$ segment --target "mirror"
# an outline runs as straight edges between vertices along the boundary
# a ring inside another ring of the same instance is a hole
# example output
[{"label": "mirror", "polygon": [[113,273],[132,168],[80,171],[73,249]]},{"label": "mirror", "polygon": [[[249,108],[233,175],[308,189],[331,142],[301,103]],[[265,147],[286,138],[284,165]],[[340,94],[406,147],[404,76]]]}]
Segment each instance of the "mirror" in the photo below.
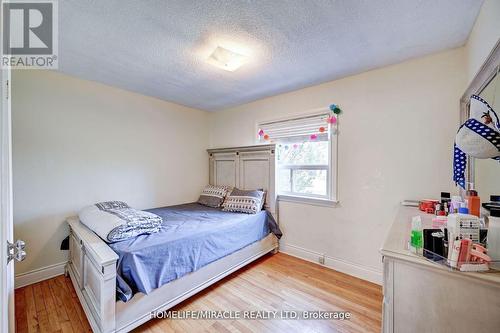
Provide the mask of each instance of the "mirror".
[{"label": "mirror", "polygon": [[[500,161],[489,158],[482,159],[473,158],[468,155],[465,173],[465,183],[473,183],[483,205],[481,215],[485,217],[483,228],[486,227],[487,231],[482,233],[487,236],[482,241],[486,243],[487,254],[492,260],[489,267],[500,272],[500,220],[497,209],[491,208],[497,205],[497,198],[491,198],[492,195],[500,195]],[[472,95],[477,95],[489,105],[498,116],[500,109],[500,38],[492,51],[463,95],[460,101],[460,111],[461,125],[470,118],[470,101]],[[490,129],[485,129],[484,124],[491,128],[495,127],[493,121],[494,115],[488,118],[489,109],[480,104],[483,108],[478,108],[477,100],[474,100],[474,119],[480,121],[483,125],[471,121],[472,127],[468,127],[472,134],[470,140],[472,149],[477,148],[492,149],[484,154],[475,154],[475,156],[494,157],[496,152],[491,146],[481,144],[481,138],[475,136],[479,134],[484,139],[490,139],[492,144],[496,145],[497,138],[490,135]],[[466,193],[461,188],[460,195],[464,198]],[[459,176],[462,176],[463,168],[460,168]],[[457,137],[464,134],[459,131]],[[478,202],[477,197],[473,202]]]},{"label": "mirror", "polygon": [[[471,95],[478,95],[488,103],[498,115],[500,111],[500,39],[462,97],[460,102],[461,112],[461,123],[463,123],[470,117],[469,108]],[[467,161],[466,176],[466,183],[473,183],[480,197],[482,202],[490,202],[490,195],[500,195],[500,162],[493,159],[480,159],[468,157]],[[461,191],[461,195],[464,196],[464,191]]]},{"label": "mirror", "polygon": [[[489,201],[490,195],[500,195],[500,162],[492,159],[474,159],[474,178],[475,182],[474,184],[476,189],[479,193],[483,201]],[[500,75],[497,73],[480,93],[479,96],[486,100],[491,107],[498,113],[500,110]]]}]

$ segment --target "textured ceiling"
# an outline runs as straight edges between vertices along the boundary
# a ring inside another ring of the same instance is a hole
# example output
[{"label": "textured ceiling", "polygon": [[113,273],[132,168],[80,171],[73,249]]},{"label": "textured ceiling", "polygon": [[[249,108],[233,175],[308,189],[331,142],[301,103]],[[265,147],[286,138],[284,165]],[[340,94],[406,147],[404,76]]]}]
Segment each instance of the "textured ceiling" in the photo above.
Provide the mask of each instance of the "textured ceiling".
[{"label": "textured ceiling", "polygon": [[[218,110],[277,94],[332,80],[412,58],[463,45],[467,38],[483,0],[286,0],[253,1],[249,0],[174,0],[147,0],[65,0],[59,2],[59,71],[75,76],[96,81],[192,107],[211,111]],[[218,45],[249,56],[249,62],[235,72],[228,72],[207,64],[205,60]]]}]

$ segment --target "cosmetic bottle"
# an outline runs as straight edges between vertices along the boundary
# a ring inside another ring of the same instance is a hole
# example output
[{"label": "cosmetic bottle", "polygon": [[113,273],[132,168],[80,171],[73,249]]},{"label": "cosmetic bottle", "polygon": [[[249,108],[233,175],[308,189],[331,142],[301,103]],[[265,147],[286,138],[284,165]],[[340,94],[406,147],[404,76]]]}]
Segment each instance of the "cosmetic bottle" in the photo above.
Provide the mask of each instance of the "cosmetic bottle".
[{"label": "cosmetic bottle", "polygon": [[472,246],[472,242],[471,240],[466,238],[467,239],[462,239],[461,242],[458,260],[457,264],[457,268],[460,268],[461,264],[468,263]]},{"label": "cosmetic bottle", "polygon": [[452,196],[450,207],[450,214],[457,213],[460,206],[460,204],[462,201],[461,197],[459,196]]},{"label": "cosmetic bottle", "polygon": [[443,206],[447,205],[448,207],[451,202],[451,194],[448,192],[441,192],[441,205]]},{"label": "cosmetic bottle", "polygon": [[452,243],[452,246],[450,250],[450,258],[449,263],[451,267],[457,268],[458,264],[461,247],[461,241],[457,236],[454,241],[450,242]]},{"label": "cosmetic bottle", "polygon": [[411,233],[410,246],[410,250],[414,253],[418,254],[422,254],[423,242],[423,237],[422,222],[420,216],[416,216],[412,218]]},{"label": "cosmetic bottle", "polygon": [[444,228],[443,249],[443,257],[446,258],[448,257],[449,244],[448,237],[448,229],[446,228]]},{"label": "cosmetic bottle", "polygon": [[436,216],[438,216],[440,211],[441,211],[441,204],[437,203],[435,206],[435,210],[434,212]]},{"label": "cosmetic bottle", "polygon": [[466,191],[466,198],[468,205],[469,213],[478,217],[480,217],[480,207],[481,209],[480,199],[478,195],[477,191],[474,190],[474,184],[470,182],[470,189]]},{"label": "cosmetic bottle", "polygon": [[448,215],[450,213],[449,208],[448,202],[445,202],[444,205],[443,209],[444,213],[443,215]]},{"label": "cosmetic bottle", "polygon": [[468,209],[465,203],[462,203],[458,213],[448,215],[447,228],[449,233],[449,240],[455,239],[457,236],[459,240],[466,238],[471,239],[475,243],[479,243],[480,239],[480,222],[478,217],[469,213]]}]

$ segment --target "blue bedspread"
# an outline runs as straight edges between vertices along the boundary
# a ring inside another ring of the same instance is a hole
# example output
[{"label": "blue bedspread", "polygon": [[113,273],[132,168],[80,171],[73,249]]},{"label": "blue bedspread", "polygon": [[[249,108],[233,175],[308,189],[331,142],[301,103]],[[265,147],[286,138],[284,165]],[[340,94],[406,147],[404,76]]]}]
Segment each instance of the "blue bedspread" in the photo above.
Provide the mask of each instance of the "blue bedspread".
[{"label": "blue bedspread", "polygon": [[135,238],[115,243],[109,244],[119,257],[117,268],[117,297],[123,301],[127,301],[137,292],[147,293],[223,257],[264,238],[271,232],[280,237],[281,233],[271,214],[266,211],[262,211],[254,215],[226,212],[214,208],[206,207],[196,203],[152,209],[147,210],[162,217],[163,223],[160,232],[149,235],[142,235]]}]

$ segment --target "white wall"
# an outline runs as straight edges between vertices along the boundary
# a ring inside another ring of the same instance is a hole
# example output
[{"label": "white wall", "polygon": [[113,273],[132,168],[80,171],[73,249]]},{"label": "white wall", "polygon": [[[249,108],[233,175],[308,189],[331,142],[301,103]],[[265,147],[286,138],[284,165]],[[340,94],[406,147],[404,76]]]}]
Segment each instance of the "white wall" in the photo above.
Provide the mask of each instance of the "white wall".
[{"label": "white wall", "polygon": [[378,251],[389,227],[393,222],[400,200],[439,197],[440,191],[453,191],[451,150],[459,118],[459,99],[465,88],[466,76],[463,48],[460,48],[289,93],[276,96],[219,112],[211,115],[211,147],[218,147],[254,144],[256,122],[328,106],[333,103],[340,104],[344,112],[340,118],[339,151],[339,206],[331,208],[280,202],[280,221],[284,234],[281,244],[282,250],[313,260],[320,254],[327,254],[326,263],[336,269],[375,281],[381,281],[381,258]]},{"label": "white wall", "polygon": [[64,221],[66,217],[74,214],[83,206],[105,200],[122,200],[137,208],[146,208],[195,201],[208,178],[208,165],[206,152],[208,133],[208,113],[96,83],[82,80],[49,71],[18,70],[13,73],[12,105],[13,115],[13,168],[15,237],[27,241],[28,258],[23,262],[16,264],[16,273],[23,273],[66,261],[68,253],[59,250],[60,243],[69,233]]},{"label": "white wall", "polygon": [[466,65],[468,76],[468,83],[472,80],[490,53],[496,43],[500,37],[500,0],[485,0],[467,42],[465,46],[466,58]]}]

